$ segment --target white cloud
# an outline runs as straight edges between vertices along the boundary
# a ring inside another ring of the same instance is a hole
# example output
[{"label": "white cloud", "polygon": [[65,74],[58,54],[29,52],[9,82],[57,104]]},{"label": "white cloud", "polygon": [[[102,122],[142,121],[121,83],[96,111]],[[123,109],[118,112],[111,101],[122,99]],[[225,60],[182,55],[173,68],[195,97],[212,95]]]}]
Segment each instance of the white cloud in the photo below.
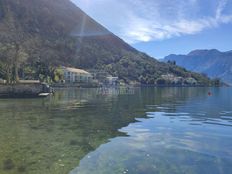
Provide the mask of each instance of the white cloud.
[{"label": "white cloud", "polygon": [[214,8],[210,11],[207,6],[213,5],[212,0],[204,0],[204,4],[201,0],[125,0],[94,0],[90,1],[82,0],[72,0],[92,17],[105,26],[114,33],[122,38],[129,43],[144,42],[155,40],[160,40],[183,35],[195,34],[209,28],[216,27],[223,23],[228,23],[232,22],[232,14],[226,15],[222,13],[228,2],[227,0],[215,0],[216,4]]},{"label": "white cloud", "polygon": [[224,9],[227,3],[227,0],[219,0],[218,6],[216,10],[216,19],[220,19],[222,14],[222,12]]}]

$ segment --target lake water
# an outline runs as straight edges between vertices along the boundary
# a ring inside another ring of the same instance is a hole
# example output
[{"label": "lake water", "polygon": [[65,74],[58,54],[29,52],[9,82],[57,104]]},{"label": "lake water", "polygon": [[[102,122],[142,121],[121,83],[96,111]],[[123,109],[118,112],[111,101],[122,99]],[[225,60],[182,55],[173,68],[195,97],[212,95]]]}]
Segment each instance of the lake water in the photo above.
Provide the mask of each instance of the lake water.
[{"label": "lake water", "polygon": [[[55,95],[44,99],[0,99],[0,174],[16,174],[20,173],[35,174],[154,174],[230,174],[232,170],[232,88],[137,88],[127,90],[123,89],[119,90],[77,89],[58,90]],[[210,90],[211,95],[207,95]]]}]

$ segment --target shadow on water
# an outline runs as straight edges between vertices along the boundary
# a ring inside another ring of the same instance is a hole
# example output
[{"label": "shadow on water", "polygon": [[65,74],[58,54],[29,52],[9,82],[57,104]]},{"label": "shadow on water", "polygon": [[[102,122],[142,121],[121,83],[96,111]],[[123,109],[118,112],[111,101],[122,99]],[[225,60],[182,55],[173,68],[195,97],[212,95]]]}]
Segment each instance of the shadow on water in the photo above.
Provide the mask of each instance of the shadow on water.
[{"label": "shadow on water", "polygon": [[[28,173],[33,174],[47,173],[52,174],[59,174],[67,173],[77,166],[81,159],[88,158],[88,153],[93,153],[103,146],[111,143],[116,138],[124,140],[133,135],[129,131],[121,129],[137,123],[145,121],[136,118],[147,118],[154,115],[154,112],[165,112],[166,116],[171,117],[167,114],[189,111],[188,107],[190,107],[193,102],[196,107],[199,101],[207,101],[202,106],[206,107],[211,104],[216,105],[221,102],[208,99],[207,92],[213,90],[214,97],[223,95],[228,96],[227,94],[222,93],[220,89],[199,88],[138,88],[134,90],[134,94],[102,94],[96,89],[70,89],[58,90],[55,95],[45,99],[0,99],[0,174]],[[223,109],[220,115],[213,115],[214,118],[223,117],[229,121],[231,117],[228,116],[229,110]],[[195,114],[191,119],[198,119],[199,115]],[[114,144],[116,150],[120,148],[120,144]],[[211,111],[202,110],[201,114]],[[203,115],[208,118],[207,114]]]}]

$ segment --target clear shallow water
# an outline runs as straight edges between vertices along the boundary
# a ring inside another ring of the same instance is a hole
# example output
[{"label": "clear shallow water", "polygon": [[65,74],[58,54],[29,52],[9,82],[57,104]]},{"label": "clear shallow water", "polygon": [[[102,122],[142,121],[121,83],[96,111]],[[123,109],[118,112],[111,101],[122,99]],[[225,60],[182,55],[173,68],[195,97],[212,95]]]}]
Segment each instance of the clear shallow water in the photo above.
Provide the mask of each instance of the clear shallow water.
[{"label": "clear shallow water", "polygon": [[[220,173],[229,174],[232,170],[232,88],[138,88],[128,95],[116,92],[101,94],[95,89],[61,90],[57,92],[55,96],[46,99],[8,100],[0,100],[0,174],[6,174],[24,173],[37,174],[43,173],[60,174],[66,173],[75,174],[107,174],[130,173],[135,174],[164,173],[190,173],[199,174],[203,173],[216,174]],[[208,91],[212,91],[212,96],[208,96]]]}]

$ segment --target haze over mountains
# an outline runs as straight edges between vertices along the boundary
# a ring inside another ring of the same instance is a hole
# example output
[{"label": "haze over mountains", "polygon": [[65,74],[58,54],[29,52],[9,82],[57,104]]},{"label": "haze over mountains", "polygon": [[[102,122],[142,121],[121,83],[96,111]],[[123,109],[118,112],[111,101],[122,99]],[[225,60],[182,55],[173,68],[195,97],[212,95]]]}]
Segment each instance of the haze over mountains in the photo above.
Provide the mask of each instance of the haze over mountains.
[{"label": "haze over mountains", "polygon": [[175,61],[177,65],[184,67],[188,70],[196,72],[198,72],[206,74],[210,77],[215,78],[219,78],[228,83],[232,84],[232,51],[222,52],[219,51],[215,49],[211,49],[213,50],[195,50],[191,52],[187,55],[178,55],[172,54],[164,58],[165,61],[172,60],[170,61]]},{"label": "haze over mountains", "polygon": [[113,76],[117,76],[122,80],[127,83],[154,84],[163,74],[172,74],[179,77],[187,78],[191,77],[198,81],[199,84],[208,84],[210,80],[196,73],[186,71],[182,68],[173,65],[162,63],[147,55],[138,51],[113,34],[91,18],[69,0],[0,0],[0,45],[16,43],[21,46],[19,49],[26,53],[29,58],[24,63],[24,67],[28,65],[32,72],[37,62],[43,63],[47,66],[58,66],[62,65],[82,68],[88,70],[93,69],[107,72]]}]

